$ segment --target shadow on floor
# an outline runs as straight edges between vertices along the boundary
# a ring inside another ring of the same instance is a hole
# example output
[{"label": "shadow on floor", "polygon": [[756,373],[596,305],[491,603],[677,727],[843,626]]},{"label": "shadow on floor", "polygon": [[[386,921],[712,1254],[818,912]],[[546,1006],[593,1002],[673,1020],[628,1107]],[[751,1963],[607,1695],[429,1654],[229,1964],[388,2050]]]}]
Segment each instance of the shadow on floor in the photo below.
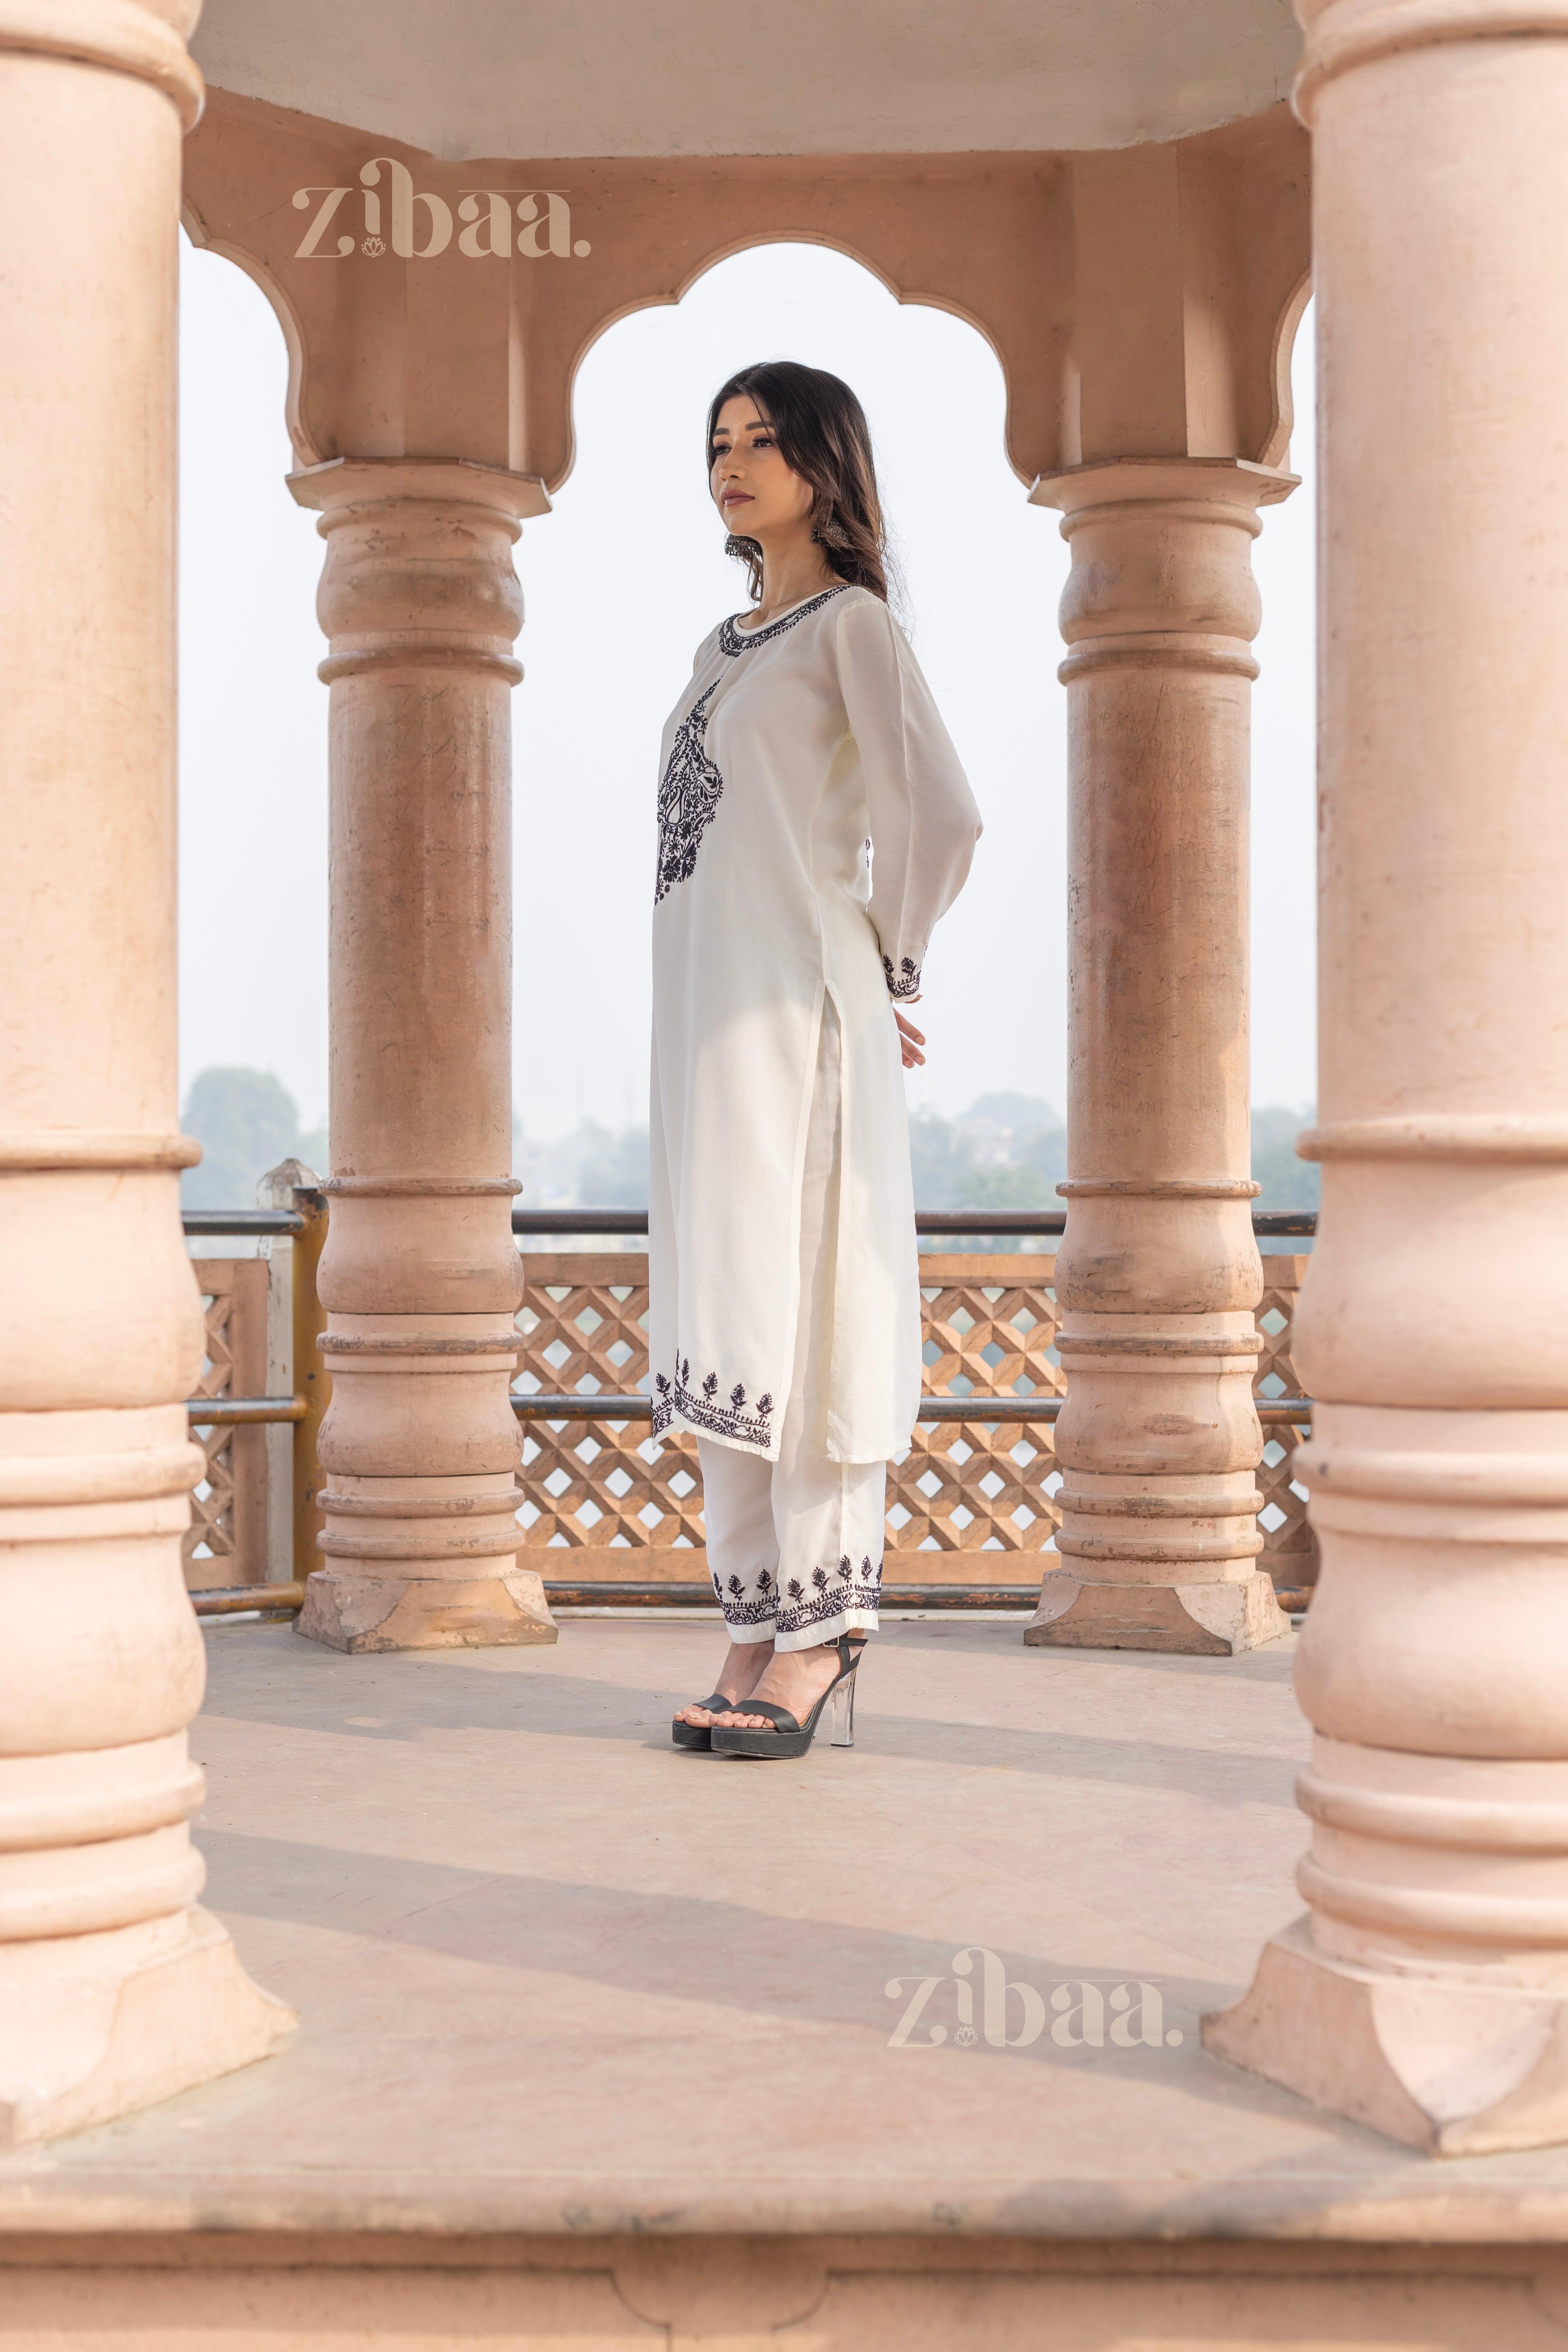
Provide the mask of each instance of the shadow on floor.
[{"label": "shadow on floor", "polygon": [[[208,1898],[218,1910],[400,1945],[448,1960],[567,1978],[629,1998],[721,2007],[776,2024],[839,2024],[874,2032],[889,2046],[924,1980],[933,1982],[896,2056],[915,2066],[935,2027],[952,2046],[963,2021],[953,1946],[915,1934],[779,1916],[736,1901],[462,1868],[439,1863],[208,1830],[201,1837],[212,1874]],[[1198,2015],[1232,1997],[1237,1989],[1205,1979],[1165,1976],[1157,1982],[1165,2029],[1179,2037],[1170,2047],[1119,2046],[1110,2039],[1111,1991],[1126,1979],[1052,1955],[999,1952],[1008,1982],[1031,1985],[1045,2006],[1047,2030],[1026,2047],[989,2047],[982,2035],[984,1955],[971,1947],[976,2063],[1089,2070],[1110,2065],[1121,2075],[1155,2079],[1194,2060]],[[1210,2079],[1205,2095],[1252,2102],[1260,2086],[1237,2075]],[[1086,1984],[1103,2005],[1100,2047],[1084,2042]],[[1016,1991],[1006,2001],[1008,2036],[1016,2039],[1026,2011]],[[1066,2010],[1073,2048],[1051,2038],[1059,2010]],[[632,2015],[626,2030],[658,2031],[656,2019]],[[1069,1999],[1053,2006],[1052,1993],[1066,1986]]]},{"label": "shadow on floor", "polygon": [[[661,1691],[561,1674],[530,1677],[476,1673],[425,1655],[414,1670],[398,1659],[344,1660],[350,1676],[332,1685],[274,1683],[265,1690],[216,1689],[205,1711],[215,1717],[373,1742],[414,1740],[425,1733],[476,1730],[633,1745],[669,1756],[672,1771],[744,1769],[743,1766],[676,1754],[669,1740],[668,1717],[689,1694],[677,1688]],[[946,1768],[985,1769],[1186,1793],[1215,1803],[1261,1805],[1294,1812],[1293,1781],[1305,1756],[1288,1758],[1064,1731],[897,1715],[879,1706],[874,1675],[868,1672],[857,1714],[858,1747],[868,1754]]]}]

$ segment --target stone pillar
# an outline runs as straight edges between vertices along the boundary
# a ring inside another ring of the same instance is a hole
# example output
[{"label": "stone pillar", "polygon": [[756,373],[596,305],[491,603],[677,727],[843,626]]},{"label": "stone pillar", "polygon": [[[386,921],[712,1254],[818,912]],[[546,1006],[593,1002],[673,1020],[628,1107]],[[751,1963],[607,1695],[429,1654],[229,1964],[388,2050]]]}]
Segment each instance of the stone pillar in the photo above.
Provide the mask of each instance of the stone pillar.
[{"label": "stone pillar", "polygon": [[1211,2050],[1403,2141],[1452,2154],[1568,2139],[1568,37],[1563,13],[1484,1],[1307,6],[1308,44],[1297,103],[1313,124],[1321,499],[1320,1120],[1300,1148],[1323,1162],[1322,1213],[1292,1349],[1318,1410],[1304,1466],[1322,1566],[1296,1671],[1315,1752],[1298,1791],[1314,1834],[1298,1879],[1310,1912],[1265,1949],[1249,1995],[1205,2031]]},{"label": "stone pillar", "polygon": [[330,1223],[319,1274],[331,1400],[321,1431],[324,1567],[310,1576],[298,1632],[342,1650],[361,1651],[549,1642],[557,1638],[538,1574],[517,1566],[520,1438],[510,1400],[522,1271],[511,1234],[510,699],[522,604],[510,557],[522,514],[545,510],[542,489],[531,479],[456,460],[354,459],[323,464],[290,478],[300,503],[320,509],[327,553],[318,610],[331,649],[321,671],[331,690],[331,1138]]},{"label": "stone pillar", "polygon": [[1061,1361],[1069,1385],[1058,1429],[1061,1567],[1047,1574],[1027,1643],[1233,1654],[1288,1632],[1268,1577],[1257,1568],[1262,1435],[1252,1399],[1261,1270],[1250,1214],[1248,1006],[1249,693],[1259,606],[1249,562],[1259,505],[1286,496],[1294,478],[1233,459],[1147,459],[1089,463],[1037,483],[1034,500],[1059,506],[1074,561],[1062,604],[1069,750],[1069,1026],[1068,1224],[1058,1263]]},{"label": "stone pillar", "polygon": [[203,1787],[185,1739],[204,1687],[205,1643],[184,1588],[180,1545],[202,1461],[184,1412],[204,1360],[203,1313],[179,1226],[178,1171],[200,1154],[176,1133],[174,678],[175,334],[181,137],[202,95],[184,44],[196,8],[19,0],[0,20],[0,702],[5,733],[5,869],[0,884],[0,2146],[75,2131],[258,2059],[285,2041],[295,2021],[247,1979],[225,1929],[195,1904],[204,1875],[186,1825]]}]

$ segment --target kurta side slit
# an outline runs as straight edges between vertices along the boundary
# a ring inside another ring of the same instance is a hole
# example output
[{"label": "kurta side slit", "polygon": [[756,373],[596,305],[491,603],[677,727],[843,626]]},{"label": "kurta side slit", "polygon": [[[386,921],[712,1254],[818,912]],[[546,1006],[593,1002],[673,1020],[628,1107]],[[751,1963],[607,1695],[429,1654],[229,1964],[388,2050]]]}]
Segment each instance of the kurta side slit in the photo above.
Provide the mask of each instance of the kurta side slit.
[{"label": "kurta side slit", "polygon": [[918,1267],[900,1054],[889,999],[915,995],[930,929],[963,884],[980,827],[972,795],[913,654],[879,597],[840,585],[748,632],[727,621],[705,641],[663,738],[654,936],[654,1024],[650,1114],[649,1325],[656,1434],[677,1423],[696,1432],[703,1472],[709,1563],[734,1638],[799,1647],[875,1624],[887,1457],[909,1441],[921,1384]]},{"label": "kurta side slit", "polygon": [[830,998],[824,1004],[801,1184],[799,1304],[791,1384],[775,1463],[700,1435],[708,1556],[712,1581],[734,1642],[773,1640],[780,1650],[804,1647],[876,1626],[885,1522],[886,1462],[844,1463],[828,1453],[826,1404],[834,1348],[838,1192],[842,1163],[841,1025]]}]

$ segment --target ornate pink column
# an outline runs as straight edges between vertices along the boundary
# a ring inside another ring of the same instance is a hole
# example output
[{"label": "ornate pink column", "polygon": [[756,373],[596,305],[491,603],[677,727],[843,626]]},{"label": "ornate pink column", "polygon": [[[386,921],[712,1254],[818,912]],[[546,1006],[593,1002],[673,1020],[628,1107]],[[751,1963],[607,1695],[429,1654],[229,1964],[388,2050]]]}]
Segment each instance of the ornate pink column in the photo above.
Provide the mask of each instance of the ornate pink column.
[{"label": "ornate pink column", "polygon": [[1451,2154],[1568,2139],[1568,16],[1489,0],[1379,5],[1304,6],[1309,40],[1297,103],[1314,129],[1321,484],[1321,1125],[1300,1148],[1323,1162],[1323,1208],[1294,1349],[1318,1409],[1304,1464],[1323,1564],[1296,1673],[1316,1742],[1299,1791],[1313,1836],[1298,1878],[1310,1912],[1267,1948],[1247,1999],[1207,2028],[1210,2049],[1405,2142]]},{"label": "ornate pink column", "polygon": [[524,515],[547,509],[534,480],[457,460],[345,459],[290,478],[300,503],[320,509],[327,554],[318,610],[331,649],[321,670],[331,689],[331,1223],[319,1274],[333,1397],[321,1433],[326,1565],[310,1578],[300,1633],[350,1651],[551,1642],[557,1638],[538,1573],[517,1566],[520,1439],[510,1401],[522,1272],[511,1234],[510,693],[521,673],[511,648],[523,615],[510,553]]},{"label": "ornate pink column", "polygon": [[203,1694],[205,1654],[180,1568],[190,1488],[203,1467],[184,1412],[204,1358],[203,1312],[180,1233],[178,1171],[200,1155],[178,1132],[175,1007],[174,575],[175,304],[181,136],[200,107],[201,84],[184,47],[196,8],[17,0],[0,19],[0,699],[5,742],[5,879],[0,884],[0,2146],[76,2131],[259,2058],[286,2041],[295,2020],[247,1979],[226,1930],[195,1904],[205,1874],[186,1823],[203,1791],[185,1737]]},{"label": "ornate pink column", "polygon": [[1152,458],[1089,463],[1037,483],[1034,499],[1060,507],[1074,561],[1062,604],[1069,750],[1069,1027],[1068,1224],[1058,1263],[1061,1360],[1069,1386],[1058,1430],[1062,1566],[1047,1575],[1026,1643],[1233,1654],[1288,1632],[1268,1577],[1258,1568],[1261,1432],[1251,1396],[1262,1274],[1250,1218],[1248,985],[1249,694],[1259,605],[1249,562],[1259,505],[1284,498],[1295,478],[1238,459]]}]

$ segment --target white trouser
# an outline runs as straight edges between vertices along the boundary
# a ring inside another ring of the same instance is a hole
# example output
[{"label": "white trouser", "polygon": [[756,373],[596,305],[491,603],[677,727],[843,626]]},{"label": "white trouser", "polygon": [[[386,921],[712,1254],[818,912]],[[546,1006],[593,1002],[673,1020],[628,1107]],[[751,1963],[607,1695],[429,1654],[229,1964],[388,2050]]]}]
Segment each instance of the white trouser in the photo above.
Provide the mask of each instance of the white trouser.
[{"label": "white trouser", "polygon": [[800,1241],[800,1298],[793,1373],[776,1462],[699,1436],[708,1562],[732,1642],[773,1641],[779,1650],[801,1649],[877,1625],[885,1521],[886,1462],[849,1464],[829,1459],[826,1447],[827,1370],[831,1361],[840,1148],[840,1034],[837,1013],[830,998],[825,1005],[804,1168]]}]

